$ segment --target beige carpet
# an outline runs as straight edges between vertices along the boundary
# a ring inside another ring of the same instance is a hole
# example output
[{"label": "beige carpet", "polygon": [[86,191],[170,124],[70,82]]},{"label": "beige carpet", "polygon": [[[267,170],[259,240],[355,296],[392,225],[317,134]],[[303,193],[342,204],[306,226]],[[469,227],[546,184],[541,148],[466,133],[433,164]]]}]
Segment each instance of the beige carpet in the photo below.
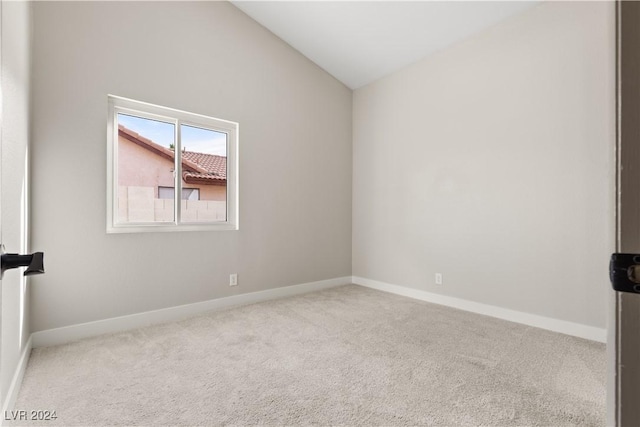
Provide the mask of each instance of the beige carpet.
[{"label": "beige carpet", "polygon": [[320,292],[227,310],[175,323],[94,338],[62,346],[33,350],[15,410],[55,410],[59,418],[52,422],[16,423],[12,425],[333,425],[437,425],[592,426],[605,424],[605,346],[601,344],[351,285]]}]

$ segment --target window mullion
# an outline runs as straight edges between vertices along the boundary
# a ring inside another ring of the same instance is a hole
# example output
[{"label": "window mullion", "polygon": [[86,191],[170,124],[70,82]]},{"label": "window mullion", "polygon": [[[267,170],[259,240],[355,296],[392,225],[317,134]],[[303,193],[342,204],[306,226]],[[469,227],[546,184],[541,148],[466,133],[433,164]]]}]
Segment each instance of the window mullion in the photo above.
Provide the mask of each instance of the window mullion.
[{"label": "window mullion", "polygon": [[176,118],[175,125],[175,164],[174,168],[176,172],[174,184],[175,192],[174,197],[175,218],[176,224],[180,224],[182,222],[181,217],[181,199],[182,188],[181,184],[182,178],[182,150],[181,131],[180,120]]}]

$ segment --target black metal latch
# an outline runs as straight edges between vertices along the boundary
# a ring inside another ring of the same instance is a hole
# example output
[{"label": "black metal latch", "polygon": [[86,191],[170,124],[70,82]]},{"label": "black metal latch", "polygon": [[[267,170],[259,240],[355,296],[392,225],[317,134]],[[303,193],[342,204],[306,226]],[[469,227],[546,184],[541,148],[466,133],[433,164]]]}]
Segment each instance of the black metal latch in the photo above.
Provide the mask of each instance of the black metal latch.
[{"label": "black metal latch", "polygon": [[24,272],[24,276],[44,273],[44,264],[43,259],[45,255],[41,252],[37,252],[29,255],[9,254],[4,252],[4,245],[0,245],[0,280],[6,270],[21,267],[28,267]]},{"label": "black metal latch", "polygon": [[610,279],[614,290],[622,292],[640,293],[640,254],[613,253],[611,257],[609,269]]}]

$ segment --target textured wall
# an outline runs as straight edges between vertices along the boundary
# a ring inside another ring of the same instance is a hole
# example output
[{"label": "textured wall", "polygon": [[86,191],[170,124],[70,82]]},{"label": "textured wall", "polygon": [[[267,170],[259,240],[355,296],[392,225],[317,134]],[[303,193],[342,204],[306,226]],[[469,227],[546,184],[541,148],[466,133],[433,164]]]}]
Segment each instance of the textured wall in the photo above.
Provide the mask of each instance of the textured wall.
[{"label": "textured wall", "polygon": [[[614,4],[609,2],[544,2],[526,12],[368,86],[354,92],[354,130],[353,275],[597,327],[606,327],[607,265],[614,241],[614,143],[615,107]],[[444,285],[434,285],[434,273],[443,273]]]},{"label": "textured wall", "polygon": [[[47,252],[47,274],[32,281],[32,330],[36,331],[243,293],[344,276],[351,274],[351,91],[229,3],[220,2],[38,2],[34,4],[33,145],[33,244]],[[125,234],[106,235],[106,141],[107,93],[238,122],[240,126],[240,231]],[[239,287],[228,287],[228,274],[238,272]]]}]

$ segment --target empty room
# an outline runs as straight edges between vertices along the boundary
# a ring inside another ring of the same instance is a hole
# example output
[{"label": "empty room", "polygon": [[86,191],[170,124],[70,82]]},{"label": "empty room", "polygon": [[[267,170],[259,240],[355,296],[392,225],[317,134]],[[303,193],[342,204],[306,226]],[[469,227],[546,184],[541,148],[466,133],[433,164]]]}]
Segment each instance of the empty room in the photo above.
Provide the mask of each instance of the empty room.
[{"label": "empty room", "polygon": [[634,2],[580,1],[337,1],[0,1],[0,166],[0,231],[2,250],[0,373],[1,426],[309,425],[346,426],[640,426],[640,276],[640,147],[640,4]]}]

